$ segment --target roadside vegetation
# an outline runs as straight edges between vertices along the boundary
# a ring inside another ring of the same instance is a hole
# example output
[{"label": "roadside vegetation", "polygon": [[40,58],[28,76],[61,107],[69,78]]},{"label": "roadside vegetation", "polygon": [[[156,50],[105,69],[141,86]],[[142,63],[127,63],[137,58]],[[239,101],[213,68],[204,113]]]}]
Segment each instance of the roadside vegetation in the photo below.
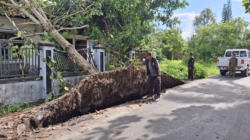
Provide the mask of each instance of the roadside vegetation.
[{"label": "roadside vegetation", "polygon": [[[160,66],[162,71],[176,78],[184,80],[184,79],[188,79],[188,68],[186,62],[185,62],[182,60],[169,60],[165,59],[162,61],[160,61]],[[195,63],[194,75],[195,79],[207,78],[208,76],[217,75],[219,74],[219,70],[216,69],[216,63],[197,63],[199,62]]]},{"label": "roadside vegetation", "polygon": [[18,111],[25,111],[23,110],[31,108],[34,106],[28,103],[27,104],[23,103],[14,103],[6,106],[5,106],[2,104],[0,104],[0,116],[2,115],[6,115],[10,113],[12,113]]}]

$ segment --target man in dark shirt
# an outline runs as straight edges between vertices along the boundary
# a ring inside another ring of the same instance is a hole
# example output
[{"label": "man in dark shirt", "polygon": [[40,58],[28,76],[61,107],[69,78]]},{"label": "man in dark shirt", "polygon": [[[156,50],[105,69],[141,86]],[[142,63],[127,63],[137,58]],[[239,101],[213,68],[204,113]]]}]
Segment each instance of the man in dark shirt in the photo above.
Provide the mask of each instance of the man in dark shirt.
[{"label": "man in dark shirt", "polygon": [[139,65],[146,65],[147,67],[147,74],[151,77],[149,78],[150,80],[150,87],[149,91],[151,93],[147,96],[153,96],[154,93],[157,95],[153,97],[156,99],[158,99],[160,97],[161,87],[161,71],[159,65],[159,64],[156,58],[152,56],[152,52],[148,51],[146,55],[146,60],[143,62],[137,62],[134,64]]},{"label": "man in dark shirt", "polygon": [[193,72],[194,68],[194,61],[193,52],[190,53],[190,58],[188,64],[188,70],[189,68],[188,75],[188,79],[192,81],[194,80]]}]

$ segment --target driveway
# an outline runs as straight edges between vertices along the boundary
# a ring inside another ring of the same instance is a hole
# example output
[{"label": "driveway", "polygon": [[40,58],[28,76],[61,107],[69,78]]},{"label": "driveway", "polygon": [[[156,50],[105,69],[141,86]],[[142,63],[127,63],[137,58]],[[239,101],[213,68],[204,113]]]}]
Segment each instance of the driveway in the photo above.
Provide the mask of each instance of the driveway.
[{"label": "driveway", "polygon": [[166,91],[160,99],[151,104],[125,104],[105,110],[103,114],[97,115],[91,114],[84,117],[93,116],[93,119],[81,121],[73,126],[63,124],[59,130],[50,133],[50,137],[54,139],[67,140],[151,140],[250,140],[250,77],[245,78],[238,75],[235,79],[231,79],[221,76],[215,76],[205,79],[192,82]]}]

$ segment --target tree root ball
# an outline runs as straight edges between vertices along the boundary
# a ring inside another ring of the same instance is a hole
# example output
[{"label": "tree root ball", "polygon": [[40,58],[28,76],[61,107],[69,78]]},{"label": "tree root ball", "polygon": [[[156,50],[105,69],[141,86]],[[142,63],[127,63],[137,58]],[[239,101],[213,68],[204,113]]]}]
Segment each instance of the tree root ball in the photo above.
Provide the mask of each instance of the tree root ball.
[{"label": "tree root ball", "polygon": [[[10,114],[1,118],[0,119],[0,135],[8,137],[14,137],[18,135],[28,133],[33,130],[37,128],[44,127],[54,124],[60,123],[68,120],[73,117],[85,114],[91,111],[108,107],[119,104],[131,99],[140,98],[148,93],[149,82],[148,77],[146,73],[146,67],[138,68],[133,64],[126,68],[118,68],[114,70],[91,75],[84,79],[78,84],[74,87],[68,92],[62,96],[50,102],[33,108],[20,113]],[[180,85],[185,83],[178,79],[172,77],[166,74],[162,74],[162,89],[169,88]],[[8,133],[9,131],[13,131],[13,134]],[[13,122],[10,124],[8,128],[8,122]]]}]

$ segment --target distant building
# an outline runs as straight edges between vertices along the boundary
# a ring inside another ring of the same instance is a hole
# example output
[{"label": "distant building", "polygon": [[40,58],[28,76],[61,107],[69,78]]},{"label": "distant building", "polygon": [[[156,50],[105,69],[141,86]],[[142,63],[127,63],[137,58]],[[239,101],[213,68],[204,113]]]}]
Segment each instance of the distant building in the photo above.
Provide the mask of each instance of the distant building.
[{"label": "distant building", "polygon": [[173,59],[176,60],[182,59],[184,54],[182,53],[173,53]]}]

